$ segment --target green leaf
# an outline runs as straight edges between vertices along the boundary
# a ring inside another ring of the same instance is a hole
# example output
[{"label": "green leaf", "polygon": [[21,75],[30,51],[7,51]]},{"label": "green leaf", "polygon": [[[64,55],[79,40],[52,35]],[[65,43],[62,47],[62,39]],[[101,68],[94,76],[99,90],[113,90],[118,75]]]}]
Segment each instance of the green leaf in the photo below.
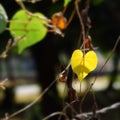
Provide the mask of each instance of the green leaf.
[{"label": "green leaf", "polygon": [[104,0],[91,0],[91,1],[94,5],[98,5],[104,2]]},{"label": "green leaf", "polygon": [[71,1],[72,0],[64,0],[64,7],[68,5]]},{"label": "green leaf", "polygon": [[7,20],[8,18],[4,8],[0,3],[0,33],[2,33],[5,29],[7,24]]},{"label": "green leaf", "polygon": [[21,36],[26,36],[18,42],[18,52],[20,53],[25,49],[28,47],[29,47],[43,40],[44,36],[45,37],[47,33],[47,27],[44,26],[44,24],[46,21],[42,19],[37,18],[39,17],[34,17],[37,16],[44,18],[42,17],[46,18],[45,17],[44,15],[40,13],[37,13],[33,14],[36,16],[30,16],[28,14],[27,15],[25,11],[21,10],[19,11],[13,16],[12,21],[10,24],[10,31],[11,35],[15,38],[17,38]]}]

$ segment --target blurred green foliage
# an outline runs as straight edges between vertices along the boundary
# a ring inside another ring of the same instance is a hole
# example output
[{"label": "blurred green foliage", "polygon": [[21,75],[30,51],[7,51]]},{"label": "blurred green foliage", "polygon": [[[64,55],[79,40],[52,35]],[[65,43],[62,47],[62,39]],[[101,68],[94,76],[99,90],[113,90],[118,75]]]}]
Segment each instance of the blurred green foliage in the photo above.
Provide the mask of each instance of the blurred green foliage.
[{"label": "blurred green foliage", "polygon": [[7,27],[7,21],[8,17],[4,8],[1,3],[0,5],[0,34],[5,31],[6,25]]},{"label": "blurred green foliage", "polygon": [[106,0],[91,0],[91,2],[95,5],[99,5],[105,1]]}]

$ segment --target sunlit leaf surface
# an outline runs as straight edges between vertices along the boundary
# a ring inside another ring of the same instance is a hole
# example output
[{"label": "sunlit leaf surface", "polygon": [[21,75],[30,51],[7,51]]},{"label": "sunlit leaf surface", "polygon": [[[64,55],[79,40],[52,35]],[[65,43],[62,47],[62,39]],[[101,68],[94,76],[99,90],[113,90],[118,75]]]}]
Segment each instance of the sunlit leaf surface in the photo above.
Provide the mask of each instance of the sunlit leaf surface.
[{"label": "sunlit leaf surface", "polygon": [[67,6],[71,1],[72,0],[64,0],[64,6]]},{"label": "sunlit leaf surface", "polygon": [[97,65],[98,61],[96,54],[94,51],[91,51],[87,52],[84,56],[83,53],[81,50],[75,50],[72,55],[71,60],[71,65],[72,69],[77,75],[79,80],[82,81],[88,74],[89,73],[95,69]]},{"label": "sunlit leaf surface", "polygon": [[[45,36],[47,33],[47,27],[43,24],[46,22],[42,19],[40,19],[37,17],[28,15],[25,11],[21,10],[19,11],[13,16],[12,21],[10,24],[10,32],[13,37],[16,38],[23,36],[24,36],[26,37],[22,37],[24,38],[18,42],[18,52],[21,53],[24,49],[33,45],[37,43],[38,42],[42,41]],[[44,15],[40,13],[35,13],[34,15],[42,17],[44,17]]]}]

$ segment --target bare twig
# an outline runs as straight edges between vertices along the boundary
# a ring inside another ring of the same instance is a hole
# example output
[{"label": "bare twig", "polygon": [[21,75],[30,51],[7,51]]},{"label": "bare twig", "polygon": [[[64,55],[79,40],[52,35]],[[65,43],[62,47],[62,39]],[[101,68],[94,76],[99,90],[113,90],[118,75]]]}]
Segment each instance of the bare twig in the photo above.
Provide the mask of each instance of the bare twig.
[{"label": "bare twig", "polygon": [[75,10],[73,10],[69,19],[67,23],[66,28],[68,27],[72,20],[75,14]]},{"label": "bare twig", "polygon": [[[119,109],[120,107],[120,102],[116,103],[115,103],[110,106],[106,107],[96,111],[95,115],[96,113],[96,116],[102,115],[101,116],[108,113],[109,112],[114,111],[112,110]],[[77,113],[76,118],[82,119],[80,118],[84,118],[86,120],[91,120],[91,119],[93,116],[93,112],[88,112],[86,113],[78,114]]]},{"label": "bare twig", "polygon": [[26,12],[26,14],[32,17],[36,17],[45,21],[46,26],[47,24],[47,23],[51,21],[51,20],[44,16],[40,16],[33,13],[27,10],[23,2],[21,1],[23,0],[15,0],[18,5]]},{"label": "bare twig", "polygon": [[19,37],[14,40],[14,41],[13,43],[11,39],[9,40],[8,41],[8,42],[4,51],[0,54],[0,58],[6,58],[8,53],[11,48],[17,44],[20,40],[24,39],[25,35],[23,35]]},{"label": "bare twig", "polygon": [[99,70],[95,78],[90,85],[85,94],[81,101],[80,106],[82,106],[83,102],[91,89],[96,81],[100,73],[104,68],[105,66],[108,62],[112,56],[116,49],[118,44],[119,44],[120,40],[120,36],[119,35],[112,50],[110,54],[107,59],[103,65]]},{"label": "bare twig", "polygon": [[98,77],[100,72],[104,69],[105,66],[108,62],[112,56],[116,49],[118,44],[119,44],[120,40],[120,36],[119,35],[112,50],[110,54],[105,62],[98,72],[98,73],[95,78],[91,84],[91,85],[90,89],[94,84],[95,82]]},{"label": "bare twig", "polygon": [[49,32],[53,32],[62,36],[63,38],[64,36],[64,35],[60,29],[54,25],[50,24],[51,23],[52,23],[51,19],[49,19],[45,16],[40,16],[33,13],[27,10],[23,2],[21,1],[23,0],[15,0],[26,13],[28,15],[32,17],[35,17],[39,19],[44,20],[42,21],[44,25],[51,29],[50,31],[49,29]]},{"label": "bare twig", "polygon": [[73,102],[69,104],[67,103],[65,107],[63,109],[64,114],[67,110],[68,109],[70,109],[72,112],[72,116],[76,116],[74,115],[78,113],[77,112],[73,107],[73,105],[76,101],[77,100],[73,101]]},{"label": "bare twig", "polygon": [[[55,79],[52,83],[51,81],[51,83],[39,96],[33,101],[29,104],[23,108],[8,116],[7,119],[8,120],[23,112],[31,107],[39,101],[43,96],[53,85],[56,81]],[[6,118],[2,119],[5,120],[6,120]]]},{"label": "bare twig", "polygon": [[[78,5],[80,1],[81,0],[76,0],[75,3],[76,12],[77,12],[80,22],[82,31],[82,37],[84,41],[85,39],[85,29],[82,17],[80,13]],[[84,48],[85,50],[85,47]]]},{"label": "bare twig", "polygon": [[[15,0],[26,13],[28,15],[31,17],[35,17],[44,21],[41,22],[47,27],[51,29],[47,31],[50,32],[52,32],[56,34],[61,35],[63,38],[64,36],[64,35],[60,29],[56,26],[52,24],[50,23],[52,23],[51,19],[49,19],[45,16],[43,16],[37,15],[33,13],[26,9],[26,8],[22,0]],[[32,0],[34,1],[36,0]],[[74,13],[73,12],[73,14],[74,14]],[[72,18],[71,17],[71,19],[72,19]]]},{"label": "bare twig", "polygon": [[43,120],[48,120],[48,119],[53,117],[57,115],[61,115],[65,117],[65,120],[69,120],[68,116],[63,112],[55,112],[51,114],[42,119]]},{"label": "bare twig", "polygon": [[14,39],[14,42],[12,43],[12,47],[17,45],[18,42],[26,37],[26,35],[21,35],[23,36],[20,36]]},{"label": "bare twig", "polygon": [[1,87],[4,91],[6,89],[5,85],[8,80],[7,78],[1,82],[0,83],[0,89]]},{"label": "bare twig", "polygon": [[7,44],[5,50],[0,54],[0,58],[6,58],[7,56],[7,54],[11,47],[12,43],[11,39],[10,39]]}]

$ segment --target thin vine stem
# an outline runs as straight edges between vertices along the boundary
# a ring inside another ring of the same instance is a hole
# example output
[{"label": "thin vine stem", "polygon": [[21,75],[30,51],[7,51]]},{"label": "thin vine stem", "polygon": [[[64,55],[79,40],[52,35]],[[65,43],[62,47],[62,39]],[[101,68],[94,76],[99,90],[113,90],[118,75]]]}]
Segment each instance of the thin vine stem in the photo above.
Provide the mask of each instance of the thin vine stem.
[{"label": "thin vine stem", "polygon": [[69,19],[67,23],[66,28],[68,27],[72,20],[75,14],[75,10],[73,10]]},{"label": "thin vine stem", "polygon": [[7,120],[8,120],[23,112],[31,107],[39,101],[43,96],[53,85],[56,81],[55,79],[52,83],[51,81],[51,83],[39,96],[33,101],[29,104],[23,108],[10,115],[9,115]]},{"label": "thin vine stem", "polygon": [[119,44],[120,40],[120,36],[119,35],[112,50],[110,54],[107,59],[103,65],[99,70],[94,80],[93,79],[93,83],[92,81],[91,83],[85,94],[82,99],[80,105],[82,107],[83,102],[88,94],[90,90],[93,86],[97,79],[100,73],[101,73],[105,66],[108,62],[112,56],[116,49],[118,44]]},{"label": "thin vine stem", "polygon": [[68,116],[63,112],[55,112],[51,114],[42,119],[43,120],[47,120],[57,115],[60,115],[65,117],[65,120],[69,120]]},{"label": "thin vine stem", "polygon": [[[85,29],[83,21],[81,14],[79,10],[78,3],[79,5],[80,0],[76,0],[75,3],[75,5],[76,11],[80,21],[82,32],[82,36],[84,42],[85,39]],[[85,45],[83,43],[83,49],[85,49]],[[85,52],[85,51],[84,50],[84,52]]]},{"label": "thin vine stem", "polygon": [[[118,103],[115,103],[107,107],[105,107],[101,109],[96,111],[95,115],[98,116],[100,115],[102,118],[102,115],[104,119],[105,115],[106,115],[111,112],[112,114],[113,110],[116,110],[120,108],[120,102],[116,102]],[[92,119],[93,120],[93,112],[84,112],[86,113],[78,114],[76,115],[76,119],[79,120],[83,119],[81,120],[83,120],[84,117],[84,120],[91,120]],[[102,119],[97,119],[100,120]],[[73,118],[72,120],[74,120]]]}]

